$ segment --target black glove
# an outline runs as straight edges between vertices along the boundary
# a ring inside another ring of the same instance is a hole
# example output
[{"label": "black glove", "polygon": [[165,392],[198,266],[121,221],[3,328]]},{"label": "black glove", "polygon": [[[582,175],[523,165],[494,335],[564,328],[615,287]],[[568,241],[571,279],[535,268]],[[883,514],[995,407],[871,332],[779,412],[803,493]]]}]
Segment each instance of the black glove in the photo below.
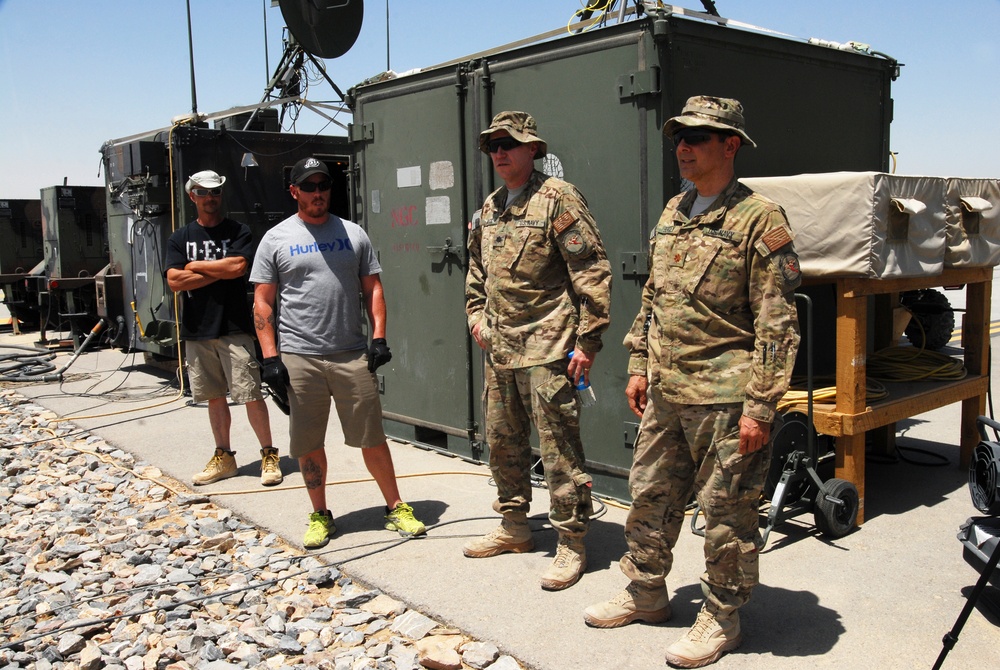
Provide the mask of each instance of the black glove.
[{"label": "black glove", "polygon": [[288,395],[289,375],[286,367],[279,357],[269,357],[262,360],[261,375],[262,381],[267,384],[276,403],[281,411],[287,415],[289,414]]},{"label": "black glove", "polygon": [[392,356],[385,338],[376,338],[371,341],[368,352],[368,371],[375,372],[378,368],[391,360]]}]

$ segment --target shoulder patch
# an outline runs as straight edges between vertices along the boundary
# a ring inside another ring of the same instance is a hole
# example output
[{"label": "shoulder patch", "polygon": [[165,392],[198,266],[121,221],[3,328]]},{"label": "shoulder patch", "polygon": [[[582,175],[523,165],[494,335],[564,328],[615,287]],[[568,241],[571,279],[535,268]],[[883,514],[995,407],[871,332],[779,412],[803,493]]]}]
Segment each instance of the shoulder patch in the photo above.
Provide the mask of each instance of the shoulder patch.
[{"label": "shoulder patch", "polygon": [[577,218],[570,212],[565,212],[556,219],[553,223],[553,227],[557,234],[561,233],[574,223],[576,222]]},{"label": "shoulder patch", "polygon": [[770,231],[761,237],[761,240],[771,254],[772,253],[792,242],[792,238],[790,232],[786,226],[780,226]]},{"label": "shoulder patch", "polygon": [[560,239],[568,254],[574,257],[578,257],[586,255],[590,248],[585,237],[575,229],[568,232]]}]

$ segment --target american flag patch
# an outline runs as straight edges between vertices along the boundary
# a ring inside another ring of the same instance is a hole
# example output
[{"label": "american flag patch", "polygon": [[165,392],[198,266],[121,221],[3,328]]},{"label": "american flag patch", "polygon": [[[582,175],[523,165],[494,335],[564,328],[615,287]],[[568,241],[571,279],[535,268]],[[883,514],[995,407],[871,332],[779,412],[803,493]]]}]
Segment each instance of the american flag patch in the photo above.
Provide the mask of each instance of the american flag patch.
[{"label": "american flag patch", "polygon": [[761,241],[765,244],[769,251],[773,252],[792,242],[792,238],[789,231],[785,226],[781,226],[770,231],[761,237]]},{"label": "american flag patch", "polygon": [[578,220],[571,212],[566,212],[561,215],[553,222],[553,226],[557,234],[561,233]]}]

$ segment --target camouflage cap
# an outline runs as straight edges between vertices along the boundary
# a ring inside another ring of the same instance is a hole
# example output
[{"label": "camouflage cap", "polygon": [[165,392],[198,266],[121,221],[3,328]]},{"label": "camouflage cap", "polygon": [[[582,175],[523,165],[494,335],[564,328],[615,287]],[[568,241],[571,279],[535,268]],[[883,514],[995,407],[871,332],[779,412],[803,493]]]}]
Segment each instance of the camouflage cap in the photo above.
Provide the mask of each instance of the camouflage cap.
[{"label": "camouflage cap", "polygon": [[505,111],[497,114],[493,119],[490,127],[480,133],[479,140],[479,148],[484,153],[489,153],[488,144],[493,133],[502,130],[507,131],[512,138],[522,143],[535,142],[539,143],[534,159],[543,158],[547,153],[547,143],[538,136],[536,123],[532,116],[524,112],[518,111]]},{"label": "camouflage cap", "polygon": [[670,118],[663,126],[663,132],[667,137],[672,137],[683,127],[706,127],[734,133],[742,138],[744,142],[753,147],[758,146],[746,133],[742,104],[735,99],[710,96],[695,96],[688,99],[682,111],[681,115]]}]

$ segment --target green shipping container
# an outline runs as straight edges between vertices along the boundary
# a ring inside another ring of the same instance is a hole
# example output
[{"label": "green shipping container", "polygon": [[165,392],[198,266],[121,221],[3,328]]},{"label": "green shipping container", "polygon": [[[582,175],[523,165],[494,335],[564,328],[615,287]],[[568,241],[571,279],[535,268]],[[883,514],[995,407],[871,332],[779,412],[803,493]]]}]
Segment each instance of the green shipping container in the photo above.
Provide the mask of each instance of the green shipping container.
[{"label": "green shipping container", "polygon": [[671,149],[660,131],[667,118],[679,114],[688,96],[704,94],[738,98],[745,106],[748,131],[760,147],[743,149],[737,160],[737,176],[772,176],[814,172],[886,170],[889,162],[890,84],[899,67],[888,59],[662,13],[618,25],[442,65],[394,79],[358,85],[348,95],[355,117],[350,132],[359,172],[355,183],[357,214],[380,253],[389,318],[388,338],[394,355],[391,363],[379,369],[388,434],[473,460],[487,460],[481,400],[484,362],[467,332],[464,308],[467,223],[497,183],[489,158],[478,151],[477,137],[498,111],[517,109],[533,114],[550,155],[535,166],[576,185],[590,202],[614,269],[611,325],[591,375],[599,404],[582,410],[583,441],[597,492],[627,499],[627,475],[638,421],[625,403],[627,356],[622,341],[638,310],[646,273],[647,239],[666,201],[682,188]]}]

